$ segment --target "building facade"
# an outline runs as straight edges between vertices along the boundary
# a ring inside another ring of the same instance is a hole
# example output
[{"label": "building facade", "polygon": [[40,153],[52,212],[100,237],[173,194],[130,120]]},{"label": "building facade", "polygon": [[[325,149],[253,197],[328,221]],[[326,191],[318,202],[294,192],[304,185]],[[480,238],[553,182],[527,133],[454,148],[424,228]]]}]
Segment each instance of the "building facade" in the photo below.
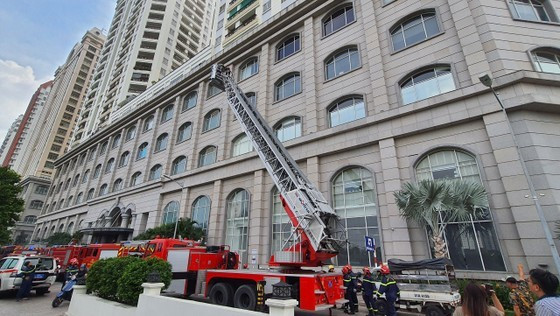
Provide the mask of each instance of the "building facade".
[{"label": "building facade", "polygon": [[74,143],[78,144],[96,131],[111,123],[111,114],[153,84],[190,59],[203,48],[209,44],[211,39],[211,29],[215,0],[118,0],[114,15],[100,59],[75,131]]},{"label": "building facade", "polygon": [[2,166],[11,168],[17,171],[22,161],[20,153],[22,149],[28,146],[30,138],[27,135],[37,127],[37,118],[43,110],[49,93],[52,87],[52,81],[48,81],[48,82],[41,84],[32,97],[26,111],[23,115],[22,120],[13,140],[8,146],[6,154],[4,158],[0,160],[2,162]]},{"label": "building facade", "polygon": [[[436,0],[429,2],[406,0],[384,1],[357,0],[353,1],[299,1],[237,38],[237,44],[223,50],[176,82],[74,148],[56,162],[57,174],[34,233],[35,240],[69,228],[86,232],[85,242],[116,241],[133,237],[149,228],[184,217],[193,218],[205,231],[208,244],[229,244],[246,262],[249,252],[265,265],[271,253],[279,249],[291,228],[274,186],[228,106],[223,93],[208,82],[211,64],[222,63],[230,66],[246,96],[256,106],[302,169],[324,194],[347,228],[348,246],[341,251],[334,264],[368,265],[373,259],[365,252],[364,235],[376,238],[377,258],[423,259],[432,256],[426,229],[401,219],[393,195],[406,182],[427,179],[468,179],[482,183],[488,193],[489,205],[483,216],[467,222],[448,224],[445,236],[455,268],[471,278],[499,278],[515,270],[519,262],[526,267],[548,266],[556,274],[552,257],[532,200],[524,197],[529,191],[519,160],[525,159],[551,230],[560,218],[557,168],[560,150],[560,49],[549,45],[560,40],[558,21],[559,4],[553,1],[533,2]],[[478,81],[483,74],[490,74],[508,112],[505,116],[491,91]],[[518,156],[506,119],[510,121],[524,156]]]},{"label": "building facade", "polygon": [[14,121],[8,130],[6,135],[0,147],[0,161],[3,161],[8,155],[10,147],[13,141],[16,137],[17,132],[20,125],[23,119],[23,115],[19,115]]},{"label": "building facade", "polygon": [[16,222],[12,232],[12,239],[16,245],[24,245],[29,243],[36,224],[37,218],[40,214],[46,198],[50,185],[50,181],[47,179],[31,176],[24,179],[20,184],[22,187],[22,192],[20,197],[24,200],[24,210],[20,216],[20,219]]}]

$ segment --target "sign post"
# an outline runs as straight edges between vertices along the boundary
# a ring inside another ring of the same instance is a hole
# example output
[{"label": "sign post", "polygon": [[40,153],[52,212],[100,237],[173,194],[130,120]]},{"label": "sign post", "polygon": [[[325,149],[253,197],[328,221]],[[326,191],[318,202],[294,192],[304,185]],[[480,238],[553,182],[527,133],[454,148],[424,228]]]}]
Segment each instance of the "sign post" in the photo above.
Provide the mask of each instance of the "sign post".
[{"label": "sign post", "polygon": [[[375,240],[373,237],[365,236],[365,243],[366,251],[368,252],[368,256],[369,266],[373,266],[371,264],[371,257],[370,253],[373,252],[374,256],[374,260],[376,255],[375,252]],[[375,259],[375,265],[377,268],[377,262]]]}]

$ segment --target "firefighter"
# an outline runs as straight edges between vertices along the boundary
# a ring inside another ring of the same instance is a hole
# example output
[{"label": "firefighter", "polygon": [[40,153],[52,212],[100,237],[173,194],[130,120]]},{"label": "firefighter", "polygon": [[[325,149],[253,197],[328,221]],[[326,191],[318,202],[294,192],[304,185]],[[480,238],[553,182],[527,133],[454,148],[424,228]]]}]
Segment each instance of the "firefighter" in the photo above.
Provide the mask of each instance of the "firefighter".
[{"label": "firefighter", "polygon": [[73,258],[69,261],[69,265],[66,269],[66,276],[62,286],[62,289],[66,283],[71,280],[72,276],[76,275],[79,271],[79,262],[77,258]]},{"label": "firefighter", "polygon": [[357,279],[356,275],[352,271],[352,267],[349,265],[347,265],[342,268],[344,286],[346,287],[345,295],[345,299],[347,299],[346,307],[344,312],[350,314],[355,314],[358,310],[358,305],[357,294],[358,286]]},{"label": "firefighter", "polygon": [[30,291],[32,287],[32,283],[35,275],[36,267],[32,265],[30,261],[25,261],[22,267],[20,274],[17,275],[22,278],[22,282],[16,296],[16,301],[20,302],[19,301],[23,299],[27,300]]},{"label": "firefighter", "polygon": [[381,265],[380,272],[382,275],[382,279],[380,287],[378,292],[378,296],[384,293],[386,298],[387,306],[387,311],[386,316],[392,316],[396,315],[395,303],[400,295],[400,292],[396,282],[390,274],[389,267],[385,265]]},{"label": "firefighter", "polygon": [[335,269],[334,264],[333,266],[332,264],[328,266],[328,273],[334,273],[335,271]]},{"label": "firefighter", "polygon": [[371,316],[375,315],[376,312],[375,305],[377,290],[374,280],[374,278],[369,268],[370,267],[364,267],[363,270],[364,276],[362,282],[362,296],[368,310],[368,315]]}]

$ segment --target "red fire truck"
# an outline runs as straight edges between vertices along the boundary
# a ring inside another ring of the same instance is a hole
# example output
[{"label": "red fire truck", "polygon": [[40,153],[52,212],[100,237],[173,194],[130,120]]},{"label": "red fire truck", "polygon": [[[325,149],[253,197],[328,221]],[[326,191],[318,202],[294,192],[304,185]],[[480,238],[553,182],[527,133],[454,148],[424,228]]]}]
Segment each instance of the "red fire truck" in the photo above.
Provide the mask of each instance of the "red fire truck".
[{"label": "red fire truck", "polygon": [[100,259],[116,257],[118,256],[118,252],[122,245],[114,243],[116,244],[90,244],[85,246],[81,246],[79,250],[77,258],[80,264],[85,263],[89,269],[93,263]]}]

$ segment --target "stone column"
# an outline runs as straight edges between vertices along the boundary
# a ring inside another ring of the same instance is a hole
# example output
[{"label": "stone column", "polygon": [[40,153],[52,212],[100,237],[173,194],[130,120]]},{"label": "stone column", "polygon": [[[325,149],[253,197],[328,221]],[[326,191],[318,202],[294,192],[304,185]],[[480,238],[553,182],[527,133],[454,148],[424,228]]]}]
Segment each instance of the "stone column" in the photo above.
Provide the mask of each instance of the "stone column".
[{"label": "stone column", "polygon": [[[249,265],[253,268],[257,268],[258,264],[266,263],[268,260],[267,256],[269,252],[269,247],[270,243],[268,241],[270,237],[270,227],[269,222],[271,210],[270,206],[266,202],[266,193],[265,182],[268,175],[266,171],[262,169],[254,172],[253,188],[254,190],[251,197],[249,219],[249,243],[248,247],[249,257]],[[253,256],[255,256],[256,264],[252,262]],[[256,253],[252,252],[256,249]]]},{"label": "stone column", "polygon": [[305,96],[306,117],[302,120],[308,125],[304,128],[306,133],[315,133],[318,129],[318,114],[323,110],[322,105],[317,102],[317,88],[315,70],[315,64],[316,60],[315,53],[314,24],[313,26],[314,20],[312,16],[311,16],[304,21],[304,27],[302,39],[303,41],[302,45],[305,58],[304,59],[304,70],[302,74],[302,80]]},{"label": "stone column", "polygon": [[224,242],[224,228],[226,215],[226,211],[223,205],[225,204],[221,201],[222,195],[223,184],[222,180],[218,180],[214,182],[213,192],[210,194],[211,198],[211,207],[209,220],[208,235],[208,244],[212,245],[223,244]]},{"label": "stone column", "polygon": [[142,294],[154,296],[159,296],[161,292],[161,289],[166,285],[163,283],[150,283],[146,282],[148,283],[142,283],[141,285],[144,289]]},{"label": "stone column", "polygon": [[271,299],[266,300],[265,304],[269,307],[269,315],[274,316],[294,316],[295,307],[298,305],[298,301],[294,299],[284,300],[275,299],[271,298]]},{"label": "stone column", "polygon": [[121,227],[124,228],[128,228],[129,226],[129,220],[131,216],[130,215],[126,213],[122,213],[121,216],[122,218],[121,223]]}]

